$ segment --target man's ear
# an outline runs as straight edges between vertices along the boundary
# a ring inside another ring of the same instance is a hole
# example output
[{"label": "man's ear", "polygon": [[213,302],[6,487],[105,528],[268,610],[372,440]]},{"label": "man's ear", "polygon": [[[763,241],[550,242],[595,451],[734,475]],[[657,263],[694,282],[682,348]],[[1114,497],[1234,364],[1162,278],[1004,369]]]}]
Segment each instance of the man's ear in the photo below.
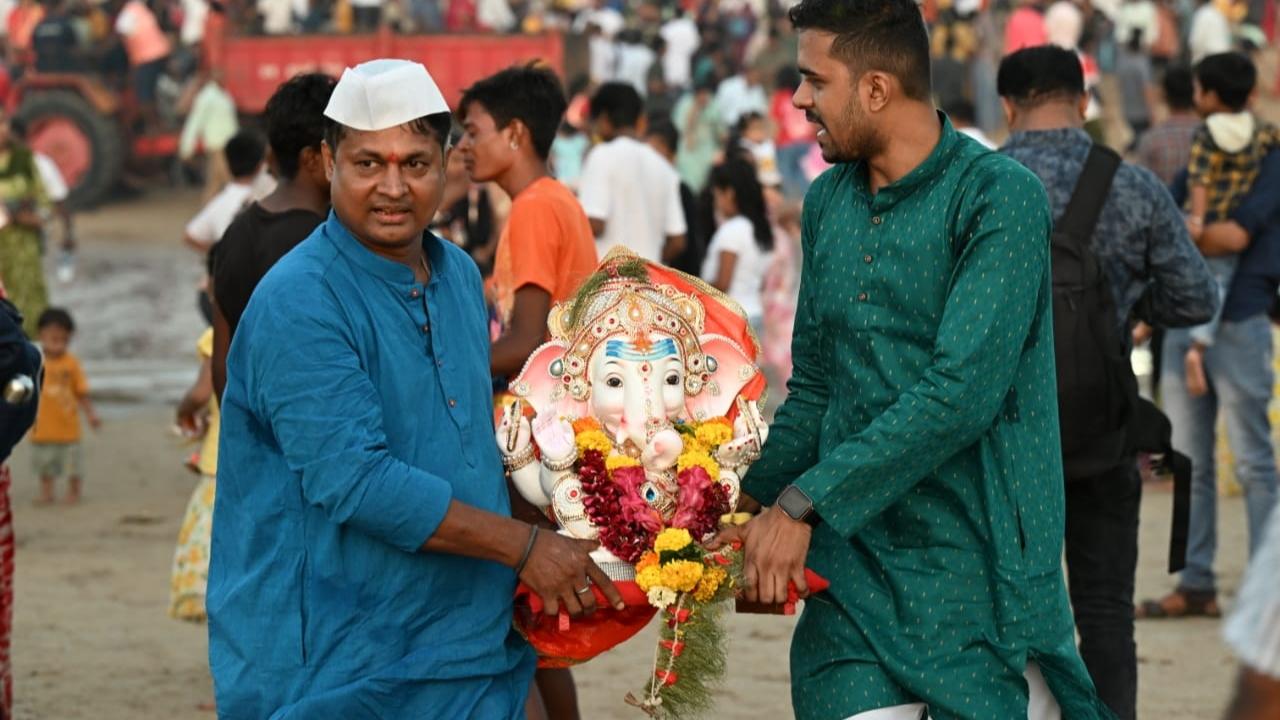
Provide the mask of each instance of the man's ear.
[{"label": "man's ear", "polygon": [[1007,99],[1002,97],[1000,100],[1005,117],[1007,126],[1012,130],[1016,127],[1018,120],[1018,110],[1016,104]]},{"label": "man's ear", "polygon": [[1080,98],[1078,108],[1081,120],[1083,121],[1087,120],[1087,113],[1090,100],[1090,94],[1086,91]]},{"label": "man's ear", "polygon": [[334,157],[333,150],[326,141],[322,141],[321,148],[321,160],[324,166],[325,176],[328,181],[332,182],[334,173],[334,166],[335,162]]},{"label": "man's ear", "polygon": [[859,94],[863,97],[864,105],[869,112],[878,112],[886,108],[895,95],[900,94],[901,85],[893,75],[880,71],[873,70],[865,73],[858,81]]}]

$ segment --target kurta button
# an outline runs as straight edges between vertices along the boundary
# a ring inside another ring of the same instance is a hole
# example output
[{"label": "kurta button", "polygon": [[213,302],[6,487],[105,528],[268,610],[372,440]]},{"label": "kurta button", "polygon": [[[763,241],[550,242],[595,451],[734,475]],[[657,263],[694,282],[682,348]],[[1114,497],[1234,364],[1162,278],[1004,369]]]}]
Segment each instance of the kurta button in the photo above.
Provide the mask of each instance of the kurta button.
[{"label": "kurta button", "polygon": [[448,402],[449,405],[452,409],[452,407],[456,407],[456,400],[454,399],[449,399]]},{"label": "kurta button", "polygon": [[866,264],[871,264],[873,260],[872,256],[869,254],[865,255],[863,259]]},{"label": "kurta button", "polygon": [[871,219],[872,224],[877,226],[881,224],[882,221],[880,216],[873,216]]},{"label": "kurta button", "polygon": [[868,298],[868,294],[865,292],[860,292],[857,296],[857,301],[866,301]]},{"label": "kurta button", "polygon": [[410,298],[416,299],[420,296],[420,292],[419,290],[415,288],[410,293]]},{"label": "kurta button", "polygon": [[425,333],[429,333],[430,331],[430,325],[429,323],[425,323],[422,327],[422,331]]}]

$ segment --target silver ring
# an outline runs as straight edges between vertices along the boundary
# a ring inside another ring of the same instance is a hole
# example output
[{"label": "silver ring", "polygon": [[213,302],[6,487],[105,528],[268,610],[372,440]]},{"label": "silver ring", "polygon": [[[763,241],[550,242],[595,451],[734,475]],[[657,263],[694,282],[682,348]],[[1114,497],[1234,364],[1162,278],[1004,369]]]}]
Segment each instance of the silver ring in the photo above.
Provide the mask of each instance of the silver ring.
[{"label": "silver ring", "polygon": [[577,589],[573,592],[578,595],[582,595],[591,592],[591,586],[590,582],[582,588]]}]

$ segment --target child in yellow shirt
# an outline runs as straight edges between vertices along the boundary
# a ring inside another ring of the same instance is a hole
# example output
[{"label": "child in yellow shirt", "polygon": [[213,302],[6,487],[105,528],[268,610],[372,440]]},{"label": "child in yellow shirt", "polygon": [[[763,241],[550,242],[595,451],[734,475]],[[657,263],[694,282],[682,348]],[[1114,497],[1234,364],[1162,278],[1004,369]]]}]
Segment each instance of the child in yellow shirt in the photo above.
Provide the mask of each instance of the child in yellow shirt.
[{"label": "child in yellow shirt", "polygon": [[51,504],[54,500],[55,480],[65,474],[69,482],[65,502],[73,505],[80,500],[84,471],[79,411],[83,411],[87,421],[95,430],[101,423],[88,396],[88,384],[79,360],[67,349],[76,327],[68,311],[58,308],[48,308],[39,317],[37,323],[37,338],[44,355],[44,377],[41,389],[36,420],[31,436],[34,471],[40,477],[41,487],[38,504]]}]

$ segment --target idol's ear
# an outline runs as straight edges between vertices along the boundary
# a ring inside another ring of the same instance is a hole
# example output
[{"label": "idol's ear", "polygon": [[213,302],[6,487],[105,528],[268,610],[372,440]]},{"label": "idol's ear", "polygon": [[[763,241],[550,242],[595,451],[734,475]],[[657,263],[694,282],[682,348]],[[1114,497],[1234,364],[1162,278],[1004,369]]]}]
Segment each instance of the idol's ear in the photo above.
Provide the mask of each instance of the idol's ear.
[{"label": "idol's ear", "polygon": [[740,394],[751,400],[758,400],[764,390],[765,382],[763,374],[736,342],[720,335],[708,334],[700,337],[701,348],[706,359],[704,373],[707,378],[700,393],[689,398],[685,404],[692,420],[702,420],[720,416],[733,417],[736,399]]},{"label": "idol's ear", "polygon": [[546,343],[536,349],[509,387],[511,393],[527,402],[537,414],[552,412],[569,417],[578,418],[585,417],[587,410],[586,402],[576,400],[568,393],[568,383],[564,382],[565,370],[562,366],[567,344],[557,339]]}]

